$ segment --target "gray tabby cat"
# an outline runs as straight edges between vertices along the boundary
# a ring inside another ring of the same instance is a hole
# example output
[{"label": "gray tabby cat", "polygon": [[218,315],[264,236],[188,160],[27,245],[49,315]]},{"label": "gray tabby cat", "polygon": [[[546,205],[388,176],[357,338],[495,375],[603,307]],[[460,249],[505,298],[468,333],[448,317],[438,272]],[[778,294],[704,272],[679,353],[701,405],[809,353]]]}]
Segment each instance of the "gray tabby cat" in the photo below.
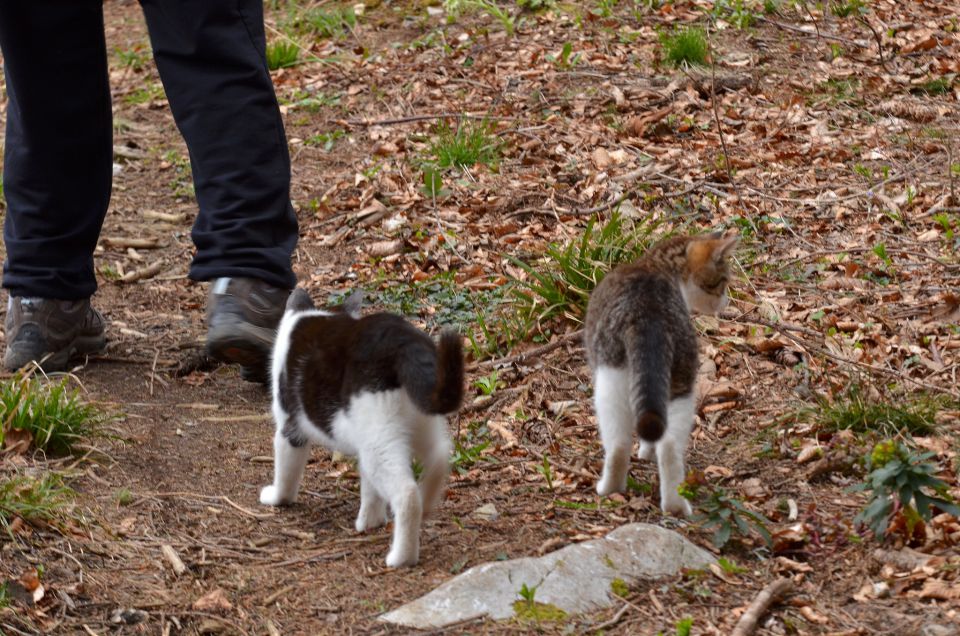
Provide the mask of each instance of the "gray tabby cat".
[{"label": "gray tabby cat", "polygon": [[585,325],[586,352],[594,375],[595,409],[605,456],[603,474],[596,488],[600,496],[625,491],[634,431],[640,433],[640,459],[652,459],[656,453],[659,468],[661,507],[668,514],[689,515],[692,507],[676,490],[685,477],[684,454],[693,425],[696,405],[694,391],[698,365],[697,337],[690,318],[690,312],[713,313],[721,311],[727,303],[728,257],[738,238],[715,235],[670,238],[652,247],[639,261],[617,267],[603,279],[591,295]]}]

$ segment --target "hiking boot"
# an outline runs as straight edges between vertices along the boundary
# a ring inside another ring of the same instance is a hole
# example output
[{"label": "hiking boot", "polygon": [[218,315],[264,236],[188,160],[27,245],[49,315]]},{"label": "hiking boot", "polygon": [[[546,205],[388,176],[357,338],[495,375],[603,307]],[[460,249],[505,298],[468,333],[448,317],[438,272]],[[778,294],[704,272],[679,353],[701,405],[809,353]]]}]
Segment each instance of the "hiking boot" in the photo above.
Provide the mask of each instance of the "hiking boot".
[{"label": "hiking boot", "polygon": [[269,375],[269,363],[277,327],[282,317],[290,290],[272,286],[259,280],[248,278],[219,278],[213,281],[208,301],[207,316],[208,330],[206,344],[208,355],[223,362],[241,364],[241,377],[247,380],[266,383]]},{"label": "hiking boot", "polygon": [[14,371],[36,361],[46,373],[66,370],[69,360],[74,357],[101,352],[105,347],[105,321],[102,315],[90,305],[90,299],[76,300],[61,300],[10,296],[5,321],[6,349],[3,365],[9,370]]}]

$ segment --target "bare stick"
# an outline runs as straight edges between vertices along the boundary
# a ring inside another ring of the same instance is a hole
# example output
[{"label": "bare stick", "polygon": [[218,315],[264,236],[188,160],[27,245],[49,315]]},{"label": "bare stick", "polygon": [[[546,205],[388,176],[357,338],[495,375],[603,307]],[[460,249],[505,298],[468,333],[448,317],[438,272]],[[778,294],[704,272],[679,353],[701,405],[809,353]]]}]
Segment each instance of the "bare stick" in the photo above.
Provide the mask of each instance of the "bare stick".
[{"label": "bare stick", "polygon": [[483,368],[507,366],[511,364],[530,360],[536,358],[557,348],[570,341],[581,338],[582,333],[582,329],[559,337],[555,341],[515,355],[481,362],[479,366]]},{"label": "bare stick", "polygon": [[161,547],[161,552],[168,562],[176,575],[179,576],[185,573],[187,569],[185,565],[173,547],[168,544],[163,544]]},{"label": "bare stick", "polygon": [[767,585],[758,595],[743,614],[730,636],[750,636],[755,630],[760,619],[779,598],[793,590],[793,581],[788,578],[781,578]]},{"label": "bare stick", "polygon": [[157,261],[149,266],[129,272],[119,279],[121,283],[130,283],[145,279],[149,279],[159,274],[163,267],[162,261]]},{"label": "bare stick", "polygon": [[615,613],[613,617],[603,622],[593,626],[589,629],[594,632],[598,632],[617,624],[622,618],[631,605],[628,603],[624,603],[624,605]]}]

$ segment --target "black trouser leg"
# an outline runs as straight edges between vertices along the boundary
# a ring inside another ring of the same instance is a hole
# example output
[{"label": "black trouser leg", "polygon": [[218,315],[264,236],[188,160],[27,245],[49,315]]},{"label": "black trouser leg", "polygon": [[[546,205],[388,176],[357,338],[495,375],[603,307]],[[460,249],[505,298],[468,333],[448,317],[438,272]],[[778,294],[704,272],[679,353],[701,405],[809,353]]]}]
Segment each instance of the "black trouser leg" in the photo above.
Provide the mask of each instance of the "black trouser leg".
[{"label": "black trouser leg", "polygon": [[289,199],[290,163],[281,117],[266,63],[262,0],[140,0],[148,25],[154,55],[175,120],[188,145],[200,214],[191,233],[197,249],[189,276],[197,281],[226,276],[258,278],[270,284],[290,288],[296,283],[291,267],[291,256],[297,240],[297,220]]},{"label": "black trouser leg", "polygon": [[92,257],[110,198],[112,174],[112,120],[101,0],[31,0],[0,3],[0,48],[3,52],[8,102],[3,179],[7,206],[4,227],[5,255],[3,285],[12,295],[67,299],[88,298],[96,289]]}]

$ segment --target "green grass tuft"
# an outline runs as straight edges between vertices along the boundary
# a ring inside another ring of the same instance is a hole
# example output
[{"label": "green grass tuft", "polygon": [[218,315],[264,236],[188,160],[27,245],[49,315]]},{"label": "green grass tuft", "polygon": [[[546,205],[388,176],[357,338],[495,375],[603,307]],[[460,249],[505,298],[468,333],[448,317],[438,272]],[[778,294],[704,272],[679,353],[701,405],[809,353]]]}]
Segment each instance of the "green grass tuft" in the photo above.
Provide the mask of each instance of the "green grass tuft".
[{"label": "green grass tuft", "polygon": [[300,48],[295,42],[285,39],[282,39],[269,43],[266,49],[266,57],[269,70],[276,70],[293,66],[299,62]]},{"label": "green grass tuft", "polygon": [[691,27],[677,30],[671,33],[661,33],[660,38],[663,51],[663,58],[668,62],[676,66],[691,65],[706,66],[708,57],[709,47],[705,32],[701,28]]},{"label": "green grass tuft", "polygon": [[52,523],[62,519],[68,515],[75,496],[74,491],[63,485],[62,477],[53,473],[45,473],[42,477],[36,478],[23,475],[18,475],[8,479],[0,480],[0,527],[7,529],[14,518],[18,517],[29,523],[47,522]]},{"label": "green grass tuft", "polygon": [[821,399],[816,407],[802,410],[800,418],[817,422],[822,430],[829,431],[850,430],[857,433],[875,432],[887,437],[905,434],[921,436],[933,433],[937,427],[935,419],[936,413],[945,406],[946,398],[920,394],[887,400],[871,398],[861,386],[853,384],[842,394],[830,399]]},{"label": "green grass tuft", "polygon": [[564,245],[550,244],[542,260],[535,264],[529,264],[510,255],[505,256],[528,275],[523,279],[515,279],[516,309],[523,315],[535,316],[537,320],[544,321],[557,316],[579,323],[583,320],[590,294],[606,273],[618,264],[636,260],[654,241],[653,233],[659,223],[647,219],[634,223],[615,213],[605,225],[598,227],[595,219],[590,221],[581,237]]},{"label": "green grass tuft", "polygon": [[446,122],[440,123],[436,130],[436,136],[430,146],[429,151],[434,158],[434,162],[439,169],[456,168],[465,170],[477,164],[483,164],[496,171],[500,158],[501,143],[491,132],[491,126],[487,121],[476,122],[469,119],[458,123],[456,130]]},{"label": "green grass tuft", "polygon": [[78,390],[70,391],[65,380],[59,383],[51,384],[18,374],[0,385],[0,402],[2,406],[3,420],[0,424],[0,444],[4,441],[5,434],[12,430],[28,431],[32,435],[34,447],[42,451],[57,454],[69,454],[76,444],[88,439],[104,435],[104,426],[109,418],[91,405],[81,402]]}]

